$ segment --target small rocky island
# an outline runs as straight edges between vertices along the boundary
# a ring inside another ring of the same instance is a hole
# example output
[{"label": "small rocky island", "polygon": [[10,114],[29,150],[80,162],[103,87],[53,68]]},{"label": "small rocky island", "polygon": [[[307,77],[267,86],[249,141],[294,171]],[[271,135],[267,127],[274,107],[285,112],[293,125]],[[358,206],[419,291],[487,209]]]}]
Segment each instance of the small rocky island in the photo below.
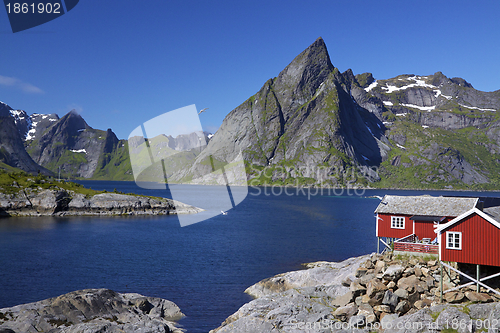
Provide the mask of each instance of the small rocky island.
[{"label": "small rocky island", "polygon": [[126,332],[157,333],[183,333],[182,329],[177,326],[176,322],[184,316],[178,306],[170,301],[159,298],[149,297],[133,293],[119,293],[106,289],[88,289],[73,292],[37,302],[0,309],[0,333],[33,333],[40,332],[63,333],[92,333],[107,332],[111,333]]},{"label": "small rocky island", "polygon": [[59,181],[41,175],[35,176],[24,173],[6,173],[0,171],[0,216],[100,216],[123,215],[153,215],[184,214],[199,213],[202,209],[170,199],[121,193],[117,192],[95,191],[73,182]]},{"label": "small rocky island", "polygon": [[102,193],[90,196],[78,193],[66,191],[62,189],[46,190],[38,192],[31,192],[21,191],[16,194],[10,195],[0,193],[0,216],[100,216],[123,215],[158,215],[196,213],[202,211],[202,209],[169,199],[114,193]]}]

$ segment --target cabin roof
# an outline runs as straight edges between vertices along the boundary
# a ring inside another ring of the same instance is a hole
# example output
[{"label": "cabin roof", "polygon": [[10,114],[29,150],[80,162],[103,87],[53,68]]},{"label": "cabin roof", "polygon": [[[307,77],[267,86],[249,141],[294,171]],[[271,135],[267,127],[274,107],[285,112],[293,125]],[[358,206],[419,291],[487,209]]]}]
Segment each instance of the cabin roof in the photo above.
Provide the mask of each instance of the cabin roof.
[{"label": "cabin roof", "polygon": [[499,221],[500,221],[500,206],[494,206],[492,207],[484,208],[483,211],[487,214],[491,216],[494,220]]},{"label": "cabin roof", "polygon": [[[497,219],[492,217],[491,214],[482,211],[477,208],[473,208],[470,210],[465,212],[459,216],[452,220],[447,223],[441,225],[436,228],[435,231],[437,234],[441,233],[445,230],[450,228],[450,227],[466,218],[474,213],[477,214],[495,226],[500,229],[500,224]],[[500,207],[491,207],[494,208],[500,208]],[[488,208],[489,211],[492,208]]]},{"label": "cabin roof", "polygon": [[479,198],[455,197],[435,197],[427,195],[417,196],[403,196],[385,195],[375,211],[375,213],[398,214],[432,216],[458,216],[476,207]]}]

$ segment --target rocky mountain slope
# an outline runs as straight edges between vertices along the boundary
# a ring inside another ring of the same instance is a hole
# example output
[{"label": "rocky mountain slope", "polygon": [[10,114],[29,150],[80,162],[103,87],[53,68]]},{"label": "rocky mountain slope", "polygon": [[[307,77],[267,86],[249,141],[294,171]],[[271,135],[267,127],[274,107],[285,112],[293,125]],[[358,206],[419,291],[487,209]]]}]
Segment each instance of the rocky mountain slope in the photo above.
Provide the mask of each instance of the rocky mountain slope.
[{"label": "rocky mountain slope", "polygon": [[499,129],[500,91],[490,92],[483,92],[476,90],[464,80],[459,78],[450,79],[439,72],[428,76],[402,75],[389,80],[375,81],[370,74],[363,74],[355,77],[361,84],[352,90],[353,97],[363,107],[371,111],[387,128],[386,134],[392,145],[387,157],[380,166],[380,174],[387,186],[392,185],[442,187],[459,187],[463,184],[468,187],[495,188],[499,185],[498,170],[500,134]]},{"label": "rocky mountain slope", "polygon": [[392,79],[376,81],[369,73],[354,76],[351,70],[341,73],[332,64],[324,41],[320,37],[296,58],[276,77],[268,80],[258,92],[234,110],[229,113],[205,150],[201,153],[191,171],[194,175],[210,154],[222,163],[229,163],[241,151],[246,162],[249,176],[252,184],[289,184],[294,185],[306,183],[339,186],[351,184],[387,187],[418,187],[423,188],[463,187],[494,188],[500,184],[498,164],[500,151],[499,120],[496,112],[500,109],[500,90],[492,93],[477,91],[463,79],[445,77],[441,72],[428,76],[403,75]]},{"label": "rocky mountain slope", "polygon": [[20,132],[21,131],[27,132],[27,123],[18,127],[17,124],[26,121],[27,117],[24,117],[24,111],[14,110],[6,104],[0,102],[0,168],[4,168],[10,170],[14,168],[20,169],[34,174],[38,173],[49,174],[51,172],[36,163],[25,150]]},{"label": "rocky mountain slope", "polygon": [[[20,162],[7,156],[2,157],[6,164],[30,172],[42,170],[46,173],[50,173],[46,168],[63,178],[85,178],[115,180],[134,180],[129,155],[129,140],[119,140],[111,129],[104,131],[91,128],[77,112],[71,111],[60,119],[57,114],[36,114],[29,115],[23,110],[14,110],[9,106],[0,102],[3,118],[10,123],[0,128],[0,134],[5,136],[0,142],[4,145],[7,152],[17,151],[24,160],[31,158],[35,161]],[[191,150],[192,147],[199,145],[199,139],[196,133],[176,136],[160,136],[151,140],[150,144],[170,151],[174,154]],[[147,155],[147,146],[142,138],[132,149],[137,148]],[[204,132],[206,143],[210,140],[212,133]],[[199,152],[197,148],[189,159],[193,159]]]},{"label": "rocky mountain slope", "polygon": [[[60,168],[62,174],[71,178],[81,177],[86,178],[92,178],[97,169],[103,169],[112,159],[112,155],[117,153],[117,150],[126,151],[125,143],[119,140],[110,128],[106,131],[92,129],[77,112],[72,111],[48,127],[40,134],[35,132],[31,140],[26,140],[26,149],[34,161],[58,174]],[[119,162],[126,163],[126,159]]]}]

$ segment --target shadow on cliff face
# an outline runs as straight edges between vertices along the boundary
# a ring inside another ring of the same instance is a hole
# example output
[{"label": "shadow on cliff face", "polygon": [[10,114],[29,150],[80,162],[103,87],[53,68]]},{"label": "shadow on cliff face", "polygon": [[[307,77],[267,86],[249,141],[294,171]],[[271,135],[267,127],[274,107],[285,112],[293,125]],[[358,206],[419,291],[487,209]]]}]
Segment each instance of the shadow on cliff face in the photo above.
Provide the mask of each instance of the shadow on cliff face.
[{"label": "shadow on cliff face", "polygon": [[351,96],[343,89],[338,84],[337,89],[339,94],[340,108],[340,117],[342,125],[340,131],[345,140],[345,143],[353,147],[352,154],[360,164],[370,166],[379,166],[382,161],[382,156],[377,139],[380,141],[384,139],[384,135],[385,127],[381,121],[367,110],[359,106],[353,102]]}]

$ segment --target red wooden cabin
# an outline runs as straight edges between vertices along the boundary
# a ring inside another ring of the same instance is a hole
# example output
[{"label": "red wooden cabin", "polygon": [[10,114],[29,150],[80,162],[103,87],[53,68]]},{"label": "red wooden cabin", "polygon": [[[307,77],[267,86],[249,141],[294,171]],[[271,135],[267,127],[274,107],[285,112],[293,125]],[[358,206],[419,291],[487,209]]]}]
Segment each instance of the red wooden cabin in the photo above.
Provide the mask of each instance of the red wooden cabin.
[{"label": "red wooden cabin", "polygon": [[[385,238],[394,241],[394,250],[399,251],[421,252],[438,254],[438,246],[429,244],[431,243],[437,244],[436,238],[435,229],[439,225],[447,222],[478,205],[479,198],[455,197],[434,197],[426,195],[420,196],[401,196],[385,195],[375,211],[376,215],[376,235],[378,239]],[[423,240],[426,245],[420,245]]]},{"label": "red wooden cabin", "polygon": [[477,265],[500,266],[500,222],[498,222],[498,216],[488,209],[481,211],[475,207],[445,224],[439,226],[436,230],[439,238],[440,248],[440,260],[444,261],[473,264]]},{"label": "red wooden cabin", "polygon": [[[441,293],[459,289],[472,284],[478,285],[476,291],[480,293],[480,285],[489,291],[500,295],[499,291],[483,283],[487,280],[500,276],[500,272],[486,277],[481,277],[480,266],[500,266],[500,205],[487,207],[482,210],[474,208],[464,213],[445,224],[440,225],[436,230],[439,240],[439,258],[443,266],[458,273],[464,277],[473,281],[445,291],[441,290]],[[477,269],[475,278],[459,270],[452,267],[444,262],[455,262],[476,265]]]}]

